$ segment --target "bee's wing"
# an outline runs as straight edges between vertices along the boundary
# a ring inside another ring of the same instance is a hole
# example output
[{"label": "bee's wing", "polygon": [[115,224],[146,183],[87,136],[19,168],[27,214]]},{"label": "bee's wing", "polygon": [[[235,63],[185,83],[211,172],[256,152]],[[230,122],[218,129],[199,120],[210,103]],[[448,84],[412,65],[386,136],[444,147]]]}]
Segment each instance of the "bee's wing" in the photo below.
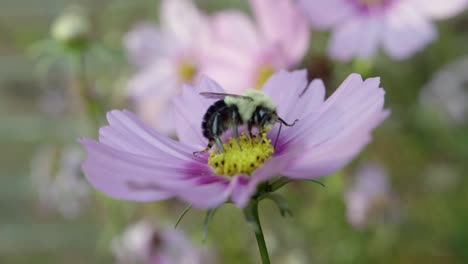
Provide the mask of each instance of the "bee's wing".
[{"label": "bee's wing", "polygon": [[206,98],[211,99],[223,99],[226,97],[233,97],[245,99],[250,101],[254,100],[250,97],[240,95],[224,93],[205,92],[200,92],[199,94]]}]

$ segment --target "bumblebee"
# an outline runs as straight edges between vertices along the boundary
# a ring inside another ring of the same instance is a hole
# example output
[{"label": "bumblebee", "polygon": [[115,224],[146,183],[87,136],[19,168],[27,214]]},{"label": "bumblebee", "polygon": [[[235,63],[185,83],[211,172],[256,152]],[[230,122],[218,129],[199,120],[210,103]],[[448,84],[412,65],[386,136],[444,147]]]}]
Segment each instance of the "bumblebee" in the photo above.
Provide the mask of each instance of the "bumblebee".
[{"label": "bumblebee", "polygon": [[239,126],[246,125],[250,137],[252,137],[252,129],[256,128],[262,133],[270,130],[275,123],[280,123],[280,127],[275,143],[275,147],[282,125],[288,126],[292,126],[298,121],[297,119],[291,124],[289,124],[279,117],[276,111],[276,106],[271,98],[266,94],[260,91],[254,90],[246,90],[243,95],[220,93],[202,92],[200,95],[210,99],[219,99],[209,107],[204,115],[201,127],[204,137],[208,139],[208,144],[205,149],[193,153],[198,154],[208,151],[215,143],[219,152],[225,152],[222,142],[220,138],[223,133],[229,129],[232,128],[234,138],[238,141],[239,134],[238,129]]}]

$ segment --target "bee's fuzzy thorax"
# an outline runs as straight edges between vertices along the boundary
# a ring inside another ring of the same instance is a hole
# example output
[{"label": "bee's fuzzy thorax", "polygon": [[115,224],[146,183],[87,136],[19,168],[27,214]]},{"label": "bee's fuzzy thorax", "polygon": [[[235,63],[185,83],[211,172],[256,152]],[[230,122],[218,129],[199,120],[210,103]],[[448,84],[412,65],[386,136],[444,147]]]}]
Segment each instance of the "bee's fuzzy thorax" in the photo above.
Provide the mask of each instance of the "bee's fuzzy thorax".
[{"label": "bee's fuzzy thorax", "polygon": [[225,103],[230,106],[232,105],[236,105],[239,113],[243,121],[246,122],[251,118],[257,106],[262,106],[266,108],[274,110],[276,106],[272,99],[266,94],[262,92],[257,90],[250,89],[244,91],[244,96],[252,98],[252,101],[240,98],[234,97],[229,96],[224,99]]}]

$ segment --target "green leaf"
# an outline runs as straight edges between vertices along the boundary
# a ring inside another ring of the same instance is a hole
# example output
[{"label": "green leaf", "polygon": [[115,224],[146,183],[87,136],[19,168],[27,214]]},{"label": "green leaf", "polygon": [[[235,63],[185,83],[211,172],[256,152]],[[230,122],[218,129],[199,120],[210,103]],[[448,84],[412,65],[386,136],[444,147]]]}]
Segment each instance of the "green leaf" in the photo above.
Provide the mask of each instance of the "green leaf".
[{"label": "green leaf", "polygon": [[280,195],[281,194],[274,193],[270,193],[263,198],[267,199],[272,200],[276,205],[279,209],[282,216],[282,217],[286,217],[288,214],[291,218],[293,215],[285,198]]}]

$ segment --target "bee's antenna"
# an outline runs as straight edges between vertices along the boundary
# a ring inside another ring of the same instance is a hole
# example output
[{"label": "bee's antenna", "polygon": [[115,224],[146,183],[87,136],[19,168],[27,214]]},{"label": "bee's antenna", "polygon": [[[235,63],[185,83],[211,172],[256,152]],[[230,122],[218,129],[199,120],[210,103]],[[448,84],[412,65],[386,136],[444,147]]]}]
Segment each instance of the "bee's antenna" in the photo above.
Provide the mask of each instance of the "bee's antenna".
[{"label": "bee's antenna", "polygon": [[279,120],[280,125],[275,141],[274,145],[274,149],[276,149],[277,144],[278,140],[282,127],[283,123],[286,126],[290,127],[295,125],[295,123],[299,120],[297,119],[291,124],[289,124],[281,118],[279,117],[277,117],[278,122]]},{"label": "bee's antenna", "polygon": [[286,123],[286,121],[285,121],[279,117],[278,116],[278,120],[281,121],[279,122],[289,127],[294,126],[297,121],[300,121],[297,119],[291,124]]},{"label": "bee's antenna", "polygon": [[281,122],[280,121],[280,126],[278,131],[276,137],[274,145],[274,148],[275,150],[278,142],[278,140],[282,127],[283,123]]}]

